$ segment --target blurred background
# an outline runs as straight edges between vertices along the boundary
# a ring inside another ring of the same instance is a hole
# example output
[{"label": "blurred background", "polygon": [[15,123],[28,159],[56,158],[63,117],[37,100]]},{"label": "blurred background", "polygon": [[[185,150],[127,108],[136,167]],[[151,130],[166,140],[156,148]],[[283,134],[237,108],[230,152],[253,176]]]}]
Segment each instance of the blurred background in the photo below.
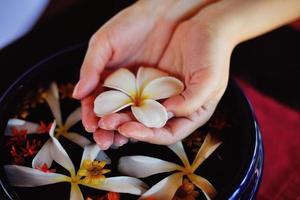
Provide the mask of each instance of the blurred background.
[{"label": "blurred background", "polygon": [[[300,31],[289,25],[278,29],[252,40],[243,43],[236,47],[233,53],[231,63],[231,75],[240,81],[245,91],[254,105],[262,129],[266,155],[265,164],[265,172],[262,187],[259,195],[260,199],[273,199],[268,197],[272,190],[284,191],[293,189],[289,185],[293,184],[300,187],[300,165],[299,161],[300,155],[300,57]],[[80,43],[86,43],[94,32],[104,23],[120,10],[135,1],[129,0],[91,0],[87,1],[81,0],[29,0],[25,3],[17,0],[0,0],[0,93],[1,95],[18,76],[31,66],[50,55],[64,48]],[[272,168],[278,167],[275,172],[284,176],[289,180],[289,176],[296,177],[288,182],[291,184],[282,187],[282,176],[272,176]],[[280,167],[277,162],[284,162]],[[278,194],[279,199],[284,199]],[[300,193],[294,192],[294,196]]]}]

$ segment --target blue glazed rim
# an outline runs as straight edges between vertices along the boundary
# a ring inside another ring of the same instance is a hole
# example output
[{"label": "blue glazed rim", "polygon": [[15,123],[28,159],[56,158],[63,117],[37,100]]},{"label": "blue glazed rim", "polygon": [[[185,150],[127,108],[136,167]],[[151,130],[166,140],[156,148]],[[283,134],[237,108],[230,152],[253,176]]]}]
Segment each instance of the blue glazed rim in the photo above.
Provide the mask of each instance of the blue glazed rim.
[{"label": "blue glazed rim", "polygon": [[[250,101],[235,81],[234,80],[235,84],[233,84],[233,85],[240,94],[240,96],[244,98],[245,104],[246,105],[248,105],[248,115],[250,115],[253,120],[253,124],[252,124],[255,130],[255,143],[254,152],[252,157],[251,162],[246,172],[244,177],[241,182],[236,188],[235,191],[228,199],[232,200],[245,199],[249,199],[251,200],[256,198],[257,193],[259,189],[260,184],[262,180],[264,162],[264,151],[262,138],[261,133],[253,107]],[[245,197],[245,191],[248,191],[248,193]]]},{"label": "blue glazed rim", "polygon": [[[257,193],[261,182],[263,170],[263,160],[264,156],[262,139],[258,123],[251,104],[250,102],[241,89],[234,80],[231,79],[229,83],[231,85],[241,98],[245,106],[247,106],[247,113],[253,124],[251,124],[254,128],[255,134],[255,138],[253,154],[250,163],[245,171],[243,178],[240,183],[240,184],[235,187],[234,192],[227,198],[231,200],[244,199],[255,199]],[[51,60],[63,54],[72,52],[81,48],[87,48],[87,43],[82,43],[64,49],[50,56],[38,63],[31,67],[20,76],[17,79],[2,95],[0,98],[0,109],[6,101],[9,96],[11,96],[18,87],[22,86],[22,82],[30,77],[32,73],[43,65],[47,63]],[[15,199],[19,199],[13,191],[12,187],[8,185],[5,176],[3,178],[4,171],[1,165],[0,172],[0,194],[1,199],[7,199],[11,200]],[[5,127],[6,125],[0,123],[0,127]]]}]

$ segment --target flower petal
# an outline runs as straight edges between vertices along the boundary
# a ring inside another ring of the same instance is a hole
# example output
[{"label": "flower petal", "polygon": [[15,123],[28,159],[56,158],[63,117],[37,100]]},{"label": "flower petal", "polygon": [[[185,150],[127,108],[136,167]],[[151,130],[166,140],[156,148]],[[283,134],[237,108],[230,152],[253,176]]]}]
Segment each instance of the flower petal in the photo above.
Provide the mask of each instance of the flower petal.
[{"label": "flower petal", "polygon": [[123,68],[120,68],[114,72],[109,76],[108,76],[104,82],[103,86],[115,89],[121,91],[134,98],[137,90],[136,87],[136,82],[135,75],[127,69]]},{"label": "flower petal", "polygon": [[12,136],[13,131],[12,130],[13,127],[18,128],[16,129],[21,130],[23,129],[27,130],[27,134],[38,133],[39,128],[39,124],[19,119],[9,119],[7,125],[6,129],[4,134],[7,136]]},{"label": "flower petal", "polygon": [[95,99],[94,104],[94,112],[95,112],[97,116],[101,117],[107,114],[111,114],[112,113],[117,112],[122,109],[128,106],[133,104],[132,100],[130,97],[123,93],[119,91],[110,90],[112,91],[107,91],[102,93]]},{"label": "flower petal", "polygon": [[50,147],[52,144],[52,142],[50,138],[42,147],[39,151],[35,156],[32,161],[32,167],[35,168],[40,167],[45,164],[49,167],[51,166],[53,162],[53,158],[51,156],[50,151]]},{"label": "flower petal", "polygon": [[218,134],[214,134],[208,133],[206,136],[202,145],[198,151],[198,152],[193,162],[192,167],[194,171],[202,164],[204,160],[208,158],[218,147],[218,146],[222,144],[222,142],[219,135]]},{"label": "flower petal", "polygon": [[57,124],[55,119],[51,125],[49,132],[49,134],[50,138],[54,138],[55,136],[54,137],[56,125]]},{"label": "flower petal", "polygon": [[8,178],[11,185],[19,187],[32,187],[45,185],[62,182],[67,182],[70,178],[64,175],[55,173],[46,173],[39,170],[30,168],[28,167],[13,165],[6,165],[4,166],[7,178]]},{"label": "flower petal", "polygon": [[81,107],[80,107],[76,109],[68,116],[68,118],[66,119],[65,126],[68,130],[70,128],[81,120]]},{"label": "flower petal", "polygon": [[163,127],[166,123],[168,119],[167,112],[164,106],[154,100],[150,99],[146,99],[148,100],[144,100],[142,105],[138,107],[137,106],[133,106],[131,107],[133,115],[134,115],[137,120],[146,126],[150,128],[159,128]]},{"label": "flower petal", "polygon": [[49,148],[49,152],[52,159],[54,160],[60,165],[66,169],[70,172],[71,176],[74,176],[75,174],[75,169],[73,164],[70,158],[65,150],[58,140],[53,136],[55,127],[56,127],[56,122],[55,120],[52,124],[49,134],[50,135],[51,143],[48,148]]},{"label": "flower petal", "polygon": [[193,174],[192,175],[188,175],[188,177],[194,185],[196,185],[199,189],[203,190],[202,191],[205,195],[208,200],[213,199],[217,194],[217,192],[213,185],[206,179],[200,176]]},{"label": "flower petal", "polygon": [[[91,145],[86,145],[83,152],[80,166],[82,165],[84,160],[90,160],[92,161],[96,159],[99,161],[106,161],[107,164],[110,164],[111,162],[110,158],[101,150],[97,144],[89,144]],[[101,160],[98,160],[99,159]]]},{"label": "flower petal", "polygon": [[182,184],[183,173],[175,173],[171,175],[162,180],[156,184],[145,193],[142,195],[140,199],[146,199],[147,197],[151,197],[158,200],[172,200],[177,190]]},{"label": "flower petal", "polygon": [[165,172],[169,172],[182,169],[182,167],[176,164],[169,162],[156,158],[145,156],[126,156],[120,158],[118,167],[120,172],[127,175],[139,178],[142,178],[161,173]]},{"label": "flower petal", "polygon": [[136,81],[137,81],[137,86],[139,91],[142,91],[145,86],[151,81],[160,77],[167,76],[169,75],[165,72],[159,70],[155,68],[147,67],[141,67],[138,69]]},{"label": "flower petal", "polygon": [[84,200],[84,198],[79,186],[77,185],[79,184],[76,184],[72,183],[71,185],[70,200]]},{"label": "flower petal", "polygon": [[69,132],[63,135],[63,137],[64,137],[76,144],[82,147],[82,148],[87,145],[91,143],[92,142],[85,137],[77,133],[73,132]]},{"label": "flower petal", "polygon": [[115,192],[122,193],[127,193],[131,194],[140,195],[145,192],[148,187],[145,183],[138,179],[130,177],[124,176],[119,176],[117,177],[105,178],[103,182],[97,186],[91,184],[87,184],[82,182],[80,184],[84,185],[85,186],[100,190]]},{"label": "flower petal", "polygon": [[54,160],[60,165],[66,169],[70,172],[71,176],[75,175],[75,169],[73,164],[67,153],[56,138],[52,138],[52,144],[54,144],[49,147],[51,147],[50,149],[51,155],[53,159]]},{"label": "flower petal", "polygon": [[54,81],[50,86],[50,87],[47,91],[45,97],[44,97],[49,106],[54,117],[58,125],[61,126],[62,124],[62,119],[60,105],[59,98],[59,94],[57,85]]},{"label": "flower petal", "polygon": [[186,153],[183,146],[181,141],[180,141],[176,143],[168,146],[181,160],[183,163],[185,167],[189,168],[190,166],[190,164]]},{"label": "flower petal", "polygon": [[156,100],[168,98],[172,96],[180,94],[183,90],[184,89],[184,85],[180,80],[173,77],[167,76],[169,77],[161,77],[154,80],[153,80],[147,84],[142,92],[142,97],[145,99],[152,99]]}]

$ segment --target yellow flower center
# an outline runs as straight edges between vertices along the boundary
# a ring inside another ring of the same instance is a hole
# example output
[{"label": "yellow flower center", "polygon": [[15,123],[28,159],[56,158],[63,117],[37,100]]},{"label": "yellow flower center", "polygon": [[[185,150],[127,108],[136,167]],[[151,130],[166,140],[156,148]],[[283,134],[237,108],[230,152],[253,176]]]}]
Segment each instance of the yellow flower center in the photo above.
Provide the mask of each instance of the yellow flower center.
[{"label": "yellow flower center", "polygon": [[71,183],[78,184],[79,181],[81,177],[79,176],[72,176],[71,179]]},{"label": "yellow flower center", "polygon": [[58,138],[62,135],[65,135],[63,134],[67,133],[68,129],[66,126],[63,125],[58,127],[55,129],[55,133],[56,131],[55,137]]},{"label": "yellow flower center", "polygon": [[104,161],[98,161],[84,160],[82,165],[77,174],[78,176],[83,177],[82,181],[87,184],[100,185],[105,179],[104,173],[105,174],[111,171],[108,169],[104,169],[106,162]]},{"label": "yellow flower center", "polygon": [[134,106],[138,107],[143,105],[143,101],[147,99],[148,98],[144,95],[141,95],[140,92],[137,92],[134,96],[133,100],[132,98],[134,105]]}]

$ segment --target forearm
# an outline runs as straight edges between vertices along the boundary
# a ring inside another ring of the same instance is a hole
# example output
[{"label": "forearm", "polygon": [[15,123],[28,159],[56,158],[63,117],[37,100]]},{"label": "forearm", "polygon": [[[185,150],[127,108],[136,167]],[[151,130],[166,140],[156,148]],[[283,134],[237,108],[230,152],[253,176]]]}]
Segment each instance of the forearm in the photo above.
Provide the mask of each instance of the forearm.
[{"label": "forearm", "polygon": [[222,32],[227,35],[228,39],[232,39],[236,44],[255,37],[262,34],[288,23],[293,21],[300,17],[300,0],[222,0],[209,6],[203,10],[205,12],[200,11],[197,17],[200,21],[207,20],[211,22],[212,26],[216,26],[218,30],[222,33]]},{"label": "forearm", "polygon": [[196,14],[202,8],[212,3],[218,1],[216,0],[140,0],[136,3],[140,6],[146,11],[150,12],[158,18],[163,19],[161,20],[173,21],[177,23],[185,19],[187,19]]}]

